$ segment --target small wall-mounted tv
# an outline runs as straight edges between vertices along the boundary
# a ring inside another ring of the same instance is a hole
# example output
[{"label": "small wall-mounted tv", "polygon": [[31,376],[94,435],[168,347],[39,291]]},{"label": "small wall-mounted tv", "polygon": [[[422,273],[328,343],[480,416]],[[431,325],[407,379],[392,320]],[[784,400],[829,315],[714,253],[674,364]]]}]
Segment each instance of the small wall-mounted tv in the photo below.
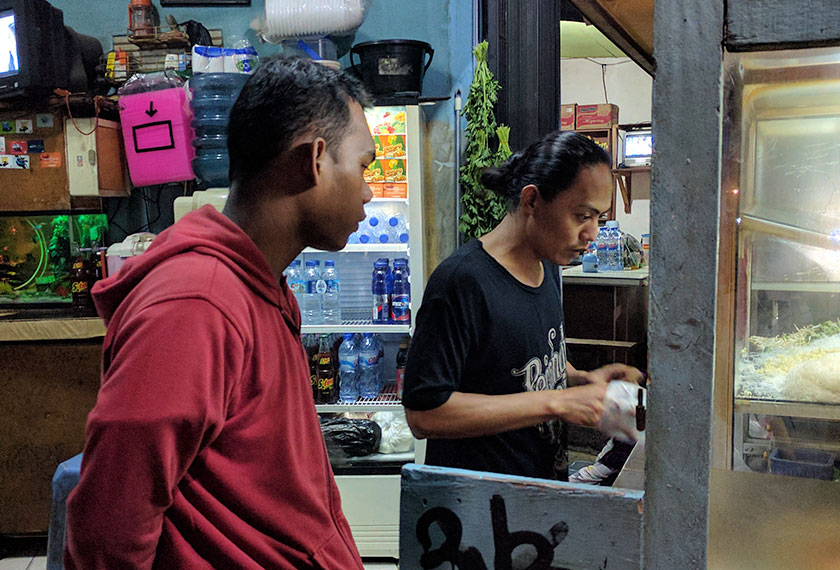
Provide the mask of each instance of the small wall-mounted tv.
[{"label": "small wall-mounted tv", "polygon": [[624,138],[623,151],[623,162],[626,167],[651,166],[653,139],[652,131],[648,129],[641,129],[627,132]]},{"label": "small wall-mounted tv", "polygon": [[43,96],[50,93],[57,87],[68,87],[68,75],[70,67],[70,39],[63,23],[63,13],[44,0],[0,0],[0,98]]}]

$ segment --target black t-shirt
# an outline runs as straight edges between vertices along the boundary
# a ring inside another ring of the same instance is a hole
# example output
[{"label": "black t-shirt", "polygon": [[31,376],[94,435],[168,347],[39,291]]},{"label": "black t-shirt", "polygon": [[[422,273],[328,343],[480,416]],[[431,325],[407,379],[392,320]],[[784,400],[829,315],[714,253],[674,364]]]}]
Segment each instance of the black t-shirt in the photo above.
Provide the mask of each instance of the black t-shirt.
[{"label": "black t-shirt", "polygon": [[[463,246],[443,262],[432,274],[424,294],[407,360],[404,382],[403,402],[406,408],[419,411],[433,409],[445,403],[453,391],[493,395],[566,388],[566,355],[559,267],[543,260],[545,277],[540,287],[530,287],[520,282],[484,250],[477,238]],[[544,478],[566,478],[565,431],[561,422],[553,421],[538,426],[481,437],[456,439],[429,439],[427,447],[426,464]]]}]

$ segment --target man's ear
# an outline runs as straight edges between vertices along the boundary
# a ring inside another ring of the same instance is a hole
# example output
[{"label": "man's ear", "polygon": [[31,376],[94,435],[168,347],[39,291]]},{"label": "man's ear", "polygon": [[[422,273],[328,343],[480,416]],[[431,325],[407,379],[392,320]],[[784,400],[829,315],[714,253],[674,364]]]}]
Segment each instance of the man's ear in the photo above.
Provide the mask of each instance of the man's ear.
[{"label": "man's ear", "polygon": [[324,174],[325,163],[327,151],[326,146],[326,142],[322,137],[317,137],[310,143],[311,169],[311,173],[313,181],[313,186],[319,185],[322,181]]},{"label": "man's ear", "polygon": [[536,209],[538,203],[540,199],[539,190],[536,185],[530,184],[521,189],[519,201],[519,207],[521,211],[527,215],[532,215]]}]

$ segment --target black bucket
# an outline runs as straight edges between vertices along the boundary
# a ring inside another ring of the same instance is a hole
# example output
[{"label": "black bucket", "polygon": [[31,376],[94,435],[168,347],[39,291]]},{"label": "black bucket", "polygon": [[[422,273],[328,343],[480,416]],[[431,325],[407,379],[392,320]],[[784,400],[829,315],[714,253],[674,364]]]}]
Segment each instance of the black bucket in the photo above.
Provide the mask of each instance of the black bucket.
[{"label": "black bucket", "polygon": [[[377,96],[390,95],[403,92],[412,92],[421,93],[424,74],[432,62],[434,51],[428,43],[421,41],[396,39],[365,42],[354,45],[350,51],[350,60],[353,71],[361,79],[372,95]],[[358,55],[361,64],[355,64],[354,55]],[[428,60],[424,62],[428,54]]]}]

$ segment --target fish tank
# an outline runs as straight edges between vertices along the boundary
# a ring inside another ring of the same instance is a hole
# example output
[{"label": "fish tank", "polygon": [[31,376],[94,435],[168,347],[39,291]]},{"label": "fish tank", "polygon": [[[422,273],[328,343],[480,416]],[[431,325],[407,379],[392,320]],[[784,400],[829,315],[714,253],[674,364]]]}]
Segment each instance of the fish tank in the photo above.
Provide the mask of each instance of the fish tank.
[{"label": "fish tank", "polygon": [[72,258],[82,249],[104,247],[107,228],[107,215],[100,213],[70,214],[69,213],[28,215],[22,214],[0,216],[0,306],[7,308],[43,308],[71,306],[71,274]]}]

